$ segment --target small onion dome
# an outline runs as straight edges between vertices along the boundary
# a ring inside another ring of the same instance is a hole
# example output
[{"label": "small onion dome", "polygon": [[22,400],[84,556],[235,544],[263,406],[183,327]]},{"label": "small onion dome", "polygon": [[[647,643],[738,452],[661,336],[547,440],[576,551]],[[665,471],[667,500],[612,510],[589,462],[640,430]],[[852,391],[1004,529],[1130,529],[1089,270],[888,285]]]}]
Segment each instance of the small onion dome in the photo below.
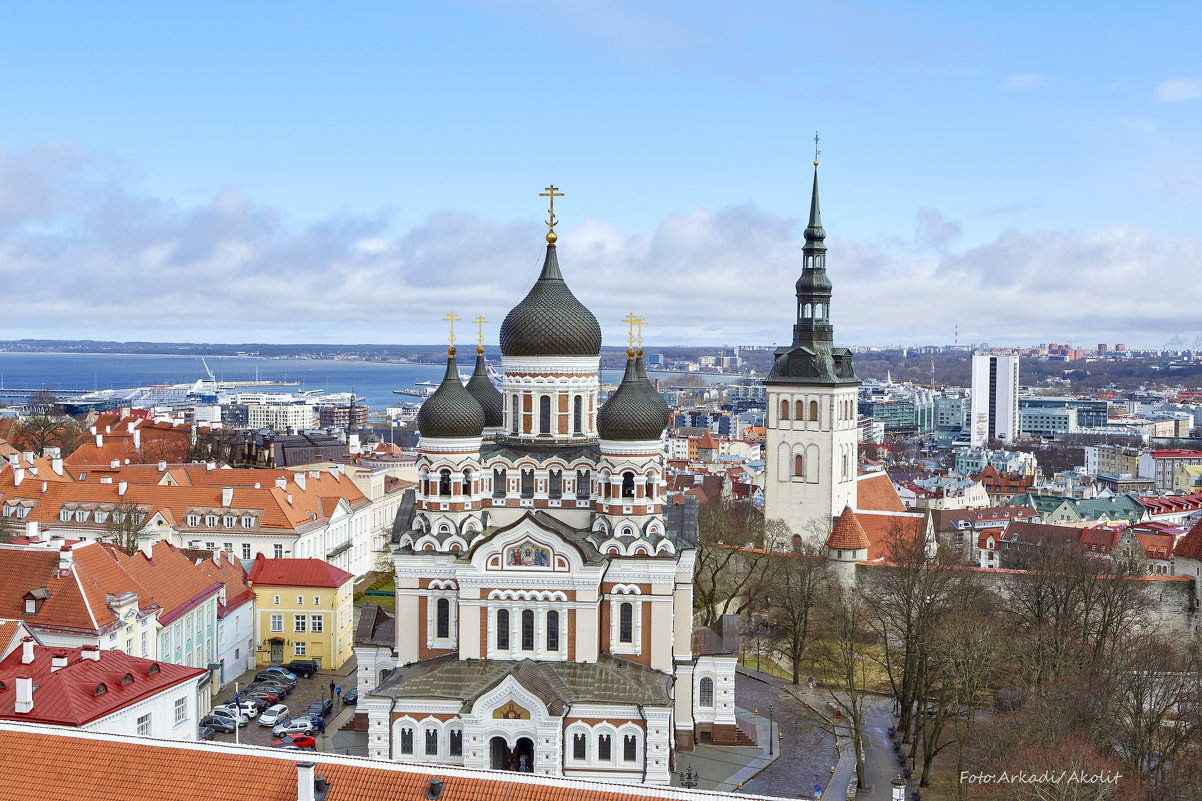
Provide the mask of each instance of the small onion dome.
[{"label": "small onion dome", "polygon": [[800,294],[831,294],[833,287],[825,269],[805,268],[795,285],[796,292]]},{"label": "small onion dome", "polygon": [[871,544],[862,526],[850,506],[846,506],[838,519],[826,544],[827,549],[848,550],[861,550],[868,549]]},{"label": "small onion dome", "polygon": [[647,382],[639,379],[633,351],[628,351],[628,361],[622,382],[601,408],[597,420],[598,433],[602,440],[619,440],[623,441],[659,439],[665,427],[665,410],[657,401],[658,395]]},{"label": "small onion dome", "polygon": [[596,318],[573,294],[564,281],[559,269],[554,244],[549,244],[541,274],[525,298],[509,312],[500,329],[500,342],[503,356],[598,356],[601,348],[601,330]]},{"label": "small onion dome", "polygon": [[654,383],[648,377],[646,373],[642,350],[640,348],[637,352],[635,365],[637,377],[645,384],[659,407],[661,408],[663,417],[663,428],[667,427],[669,421],[670,409],[668,404],[660,393],[656,389]]},{"label": "small onion dome", "polygon": [[480,404],[465,388],[459,378],[455,357],[455,348],[448,349],[447,367],[443,380],[435,392],[422,405],[417,416],[417,424],[421,437],[446,438],[461,438],[480,437],[483,428],[485,416]]},{"label": "small onion dome", "polygon": [[502,394],[498,391],[489,378],[483,354],[483,347],[478,347],[474,372],[465,387],[467,391],[482,407],[484,415],[484,428],[491,428],[504,426],[504,400]]}]

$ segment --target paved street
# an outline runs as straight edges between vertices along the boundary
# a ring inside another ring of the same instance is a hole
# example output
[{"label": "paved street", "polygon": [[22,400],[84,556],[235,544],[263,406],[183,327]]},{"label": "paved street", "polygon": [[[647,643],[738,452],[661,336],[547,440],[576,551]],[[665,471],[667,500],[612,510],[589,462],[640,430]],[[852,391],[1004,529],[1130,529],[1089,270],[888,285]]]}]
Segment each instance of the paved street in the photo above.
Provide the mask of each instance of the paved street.
[{"label": "paved street", "polygon": [[[280,702],[288,706],[293,714],[302,714],[313,701],[330,697],[329,683],[332,679],[337,687],[340,682],[345,692],[354,686],[354,664],[353,660],[337,674],[323,671],[308,679],[298,677],[295,690]],[[238,734],[238,741],[247,744],[267,746],[274,740],[270,727],[259,726],[257,718],[251,720],[246,727],[241,728]],[[318,750],[325,750],[333,744],[335,728],[345,722],[347,716],[353,714],[354,708],[349,706],[343,715],[343,705],[336,697],[332,713],[333,720],[327,720],[327,737],[318,739]],[[235,685],[231,683],[219,693],[214,702],[215,706],[233,698]],[[244,688],[253,681],[256,670],[244,674],[237,680],[239,688]],[[216,733],[215,739],[224,742],[235,742],[235,734]],[[340,675],[348,670],[349,665],[349,675]]]}]

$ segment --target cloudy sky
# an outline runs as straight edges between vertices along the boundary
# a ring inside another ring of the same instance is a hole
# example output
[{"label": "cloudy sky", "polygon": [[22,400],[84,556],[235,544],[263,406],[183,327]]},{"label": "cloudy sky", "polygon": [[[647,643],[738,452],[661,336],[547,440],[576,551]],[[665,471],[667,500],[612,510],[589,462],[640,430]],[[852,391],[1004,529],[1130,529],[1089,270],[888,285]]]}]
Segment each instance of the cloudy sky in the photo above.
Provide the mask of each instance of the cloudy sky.
[{"label": "cloudy sky", "polygon": [[1086,3],[580,2],[401,3],[7,4],[0,13],[0,272],[5,300],[0,336],[211,341],[424,343],[443,339],[446,313],[488,317],[491,342],[506,311],[524,295],[542,261],[546,184],[556,183],[560,263],[577,296],[597,314],[610,345],[624,338],[621,316],[633,311],[648,319],[651,344],[769,344],[790,336],[816,129],[822,138],[820,176],[837,338],[848,344],[950,344],[959,325],[959,342],[1202,345],[1202,65],[1197,44],[1202,5],[1168,2],[1143,11]]}]

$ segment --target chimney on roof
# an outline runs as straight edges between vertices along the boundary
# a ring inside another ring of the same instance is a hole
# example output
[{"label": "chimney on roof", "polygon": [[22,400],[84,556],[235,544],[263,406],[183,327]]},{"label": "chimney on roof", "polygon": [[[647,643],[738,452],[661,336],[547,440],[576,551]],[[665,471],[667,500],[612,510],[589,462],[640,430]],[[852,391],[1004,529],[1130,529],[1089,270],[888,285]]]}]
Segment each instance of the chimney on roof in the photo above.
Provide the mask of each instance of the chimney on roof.
[{"label": "chimney on roof", "polygon": [[48,488],[48,482],[44,480],[43,479],[41,490],[42,494],[45,494]]},{"label": "chimney on roof", "polygon": [[316,796],[314,783],[316,762],[310,761],[303,761],[297,763],[297,801],[316,801]]},{"label": "chimney on roof", "polygon": [[275,480],[275,486],[281,490],[285,490],[287,486],[287,482],[286,478],[280,477]]},{"label": "chimney on roof", "polygon": [[39,540],[39,531],[40,527],[38,522],[35,520],[31,520],[26,522],[26,537],[31,541],[35,542]]},{"label": "chimney on roof", "polygon": [[444,788],[444,784],[439,777],[431,777],[425,797],[430,801],[437,801],[442,795]]},{"label": "chimney on roof", "polygon": [[17,676],[16,693],[15,712],[19,714],[27,714],[33,710],[33,679],[29,676]]},{"label": "chimney on roof", "polygon": [[125,481],[119,481],[118,484],[118,495],[123,497],[125,494],[129,484]]},{"label": "chimney on roof", "polygon": [[9,463],[13,468],[17,468],[20,463],[20,454],[14,453],[9,455]]},{"label": "chimney on roof", "polygon": [[25,475],[25,468],[14,468],[14,487],[19,486],[24,479]]},{"label": "chimney on roof", "polygon": [[113,482],[111,476],[103,476],[99,478],[99,483],[104,484],[112,484]]},{"label": "chimney on roof", "polygon": [[24,451],[22,455],[25,462],[32,464],[34,460],[34,451]]},{"label": "chimney on roof", "polygon": [[73,563],[73,551],[70,545],[65,544],[60,548],[59,555],[59,569],[60,573],[65,574],[69,572]]},{"label": "chimney on roof", "polygon": [[103,435],[98,433],[95,435],[96,445],[98,448],[103,447]]},{"label": "chimney on roof", "polygon": [[160,460],[158,463],[158,471],[163,473],[166,469],[166,464],[167,464],[165,460]]},{"label": "chimney on roof", "polygon": [[110,469],[118,469],[120,466],[120,459],[112,459],[110,463]]},{"label": "chimney on roof", "polygon": [[231,506],[233,499],[233,487],[224,487],[222,490],[222,506],[227,507]]},{"label": "chimney on roof", "polygon": [[98,646],[94,645],[84,645],[81,649],[81,659],[99,662],[100,660],[100,650]]},{"label": "chimney on roof", "polygon": [[134,428],[131,423],[131,429],[133,437],[133,444],[135,449],[140,448],[140,430]]},{"label": "chimney on roof", "polygon": [[340,480],[342,470],[342,466],[338,464],[332,464],[329,469],[330,475],[336,480]]},{"label": "chimney on roof", "polygon": [[306,476],[304,472],[295,472],[294,475],[294,482],[299,488],[303,493],[305,490],[305,486]]},{"label": "chimney on roof", "polygon": [[67,654],[59,652],[52,655],[51,672],[55,672],[67,666]]},{"label": "chimney on roof", "polygon": [[213,471],[216,467],[216,461],[210,461],[206,463],[206,471]]},{"label": "chimney on roof", "polygon": [[63,476],[63,459],[56,457],[51,460],[51,467],[54,473],[60,476]]},{"label": "chimney on roof", "polygon": [[289,506],[293,506],[293,495],[289,492],[286,497],[287,502]]},{"label": "chimney on roof", "polygon": [[105,433],[107,434],[111,433],[111,426],[106,425],[105,428]]},{"label": "chimney on roof", "polygon": [[34,642],[33,637],[27,636],[22,639],[22,656],[21,660],[22,664],[31,664],[34,660]]}]

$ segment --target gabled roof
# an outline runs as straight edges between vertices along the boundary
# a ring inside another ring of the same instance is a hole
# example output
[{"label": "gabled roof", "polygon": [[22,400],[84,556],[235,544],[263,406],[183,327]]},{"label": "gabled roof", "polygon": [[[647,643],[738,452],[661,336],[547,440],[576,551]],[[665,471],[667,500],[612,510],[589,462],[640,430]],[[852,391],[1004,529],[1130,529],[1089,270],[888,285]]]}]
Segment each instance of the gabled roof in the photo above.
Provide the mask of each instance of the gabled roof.
[{"label": "gabled roof", "polygon": [[1188,558],[1202,561],[1202,519],[1200,519],[1176,545],[1175,550],[1175,556],[1179,558]]},{"label": "gabled roof", "polygon": [[353,574],[338,568],[322,560],[311,558],[289,558],[275,559],[267,558],[259,554],[252,565],[249,575],[251,586],[310,587],[337,588],[354,579]]},{"label": "gabled roof", "polygon": [[906,512],[906,507],[902,502],[888,474],[881,472],[858,475],[856,481],[856,510],[891,512]]},{"label": "gabled roof", "polygon": [[894,543],[898,539],[912,543],[925,540],[927,533],[927,517],[924,513],[896,512],[876,512],[868,510],[859,510],[855,515],[870,543],[866,562],[885,561],[890,558]]},{"label": "gabled roof", "polygon": [[44,801],[78,801],[82,799],[154,799],[158,801],[246,801],[295,801],[297,797],[297,762],[304,758],[316,763],[314,774],[326,777],[330,785],[326,801],[372,801],[376,799],[424,801],[433,776],[444,782],[440,801],[700,801],[721,801],[729,795],[715,792],[543,776],[530,773],[473,770],[446,765],[411,764],[318,752],[302,754],[263,747],[214,742],[184,742],[1,722],[0,750],[10,768],[4,780],[8,797]]},{"label": "gabled roof", "polygon": [[[222,618],[230,611],[238,608],[256,597],[248,582],[248,576],[240,561],[223,552],[215,554],[205,552],[205,556],[194,562],[197,568],[212,579],[222,584],[225,591],[224,602],[218,605],[218,617]],[[196,558],[182,548],[190,560]]]},{"label": "gabled roof", "polygon": [[[23,620],[37,630],[70,630],[75,632],[94,634],[120,624],[106,605],[106,589],[98,582],[107,576],[104,570],[92,570],[90,557],[96,556],[95,564],[104,567],[103,559],[111,560],[98,545],[86,545],[73,552],[74,564],[70,571],[63,573],[59,570],[59,552],[42,547],[0,546],[0,618]],[[24,596],[27,592],[45,587],[49,595],[34,614],[25,614]],[[125,587],[136,585],[127,575],[117,586]],[[140,600],[140,604],[153,604],[153,598]],[[81,564],[78,557],[84,555],[89,564]],[[114,596],[125,590],[114,590]]]},{"label": "gabled roof", "polygon": [[161,540],[153,545],[151,557],[140,551],[130,555],[117,552],[116,559],[127,572],[150,591],[162,609],[159,618],[160,624],[166,625],[195,608],[220,591],[223,585],[206,574],[170,543]]},{"label": "gabled roof", "polygon": [[[82,659],[82,649],[34,645],[34,660],[23,664],[23,648],[17,648],[0,662],[0,680],[5,688],[0,694],[0,718],[78,727],[132,705],[178,685],[205,675],[205,670],[130,656],[119,650],[96,651],[100,660]],[[33,710],[18,714],[15,710],[17,676],[33,677]],[[67,665],[57,670],[52,670],[52,657],[56,654],[65,654]]]}]

